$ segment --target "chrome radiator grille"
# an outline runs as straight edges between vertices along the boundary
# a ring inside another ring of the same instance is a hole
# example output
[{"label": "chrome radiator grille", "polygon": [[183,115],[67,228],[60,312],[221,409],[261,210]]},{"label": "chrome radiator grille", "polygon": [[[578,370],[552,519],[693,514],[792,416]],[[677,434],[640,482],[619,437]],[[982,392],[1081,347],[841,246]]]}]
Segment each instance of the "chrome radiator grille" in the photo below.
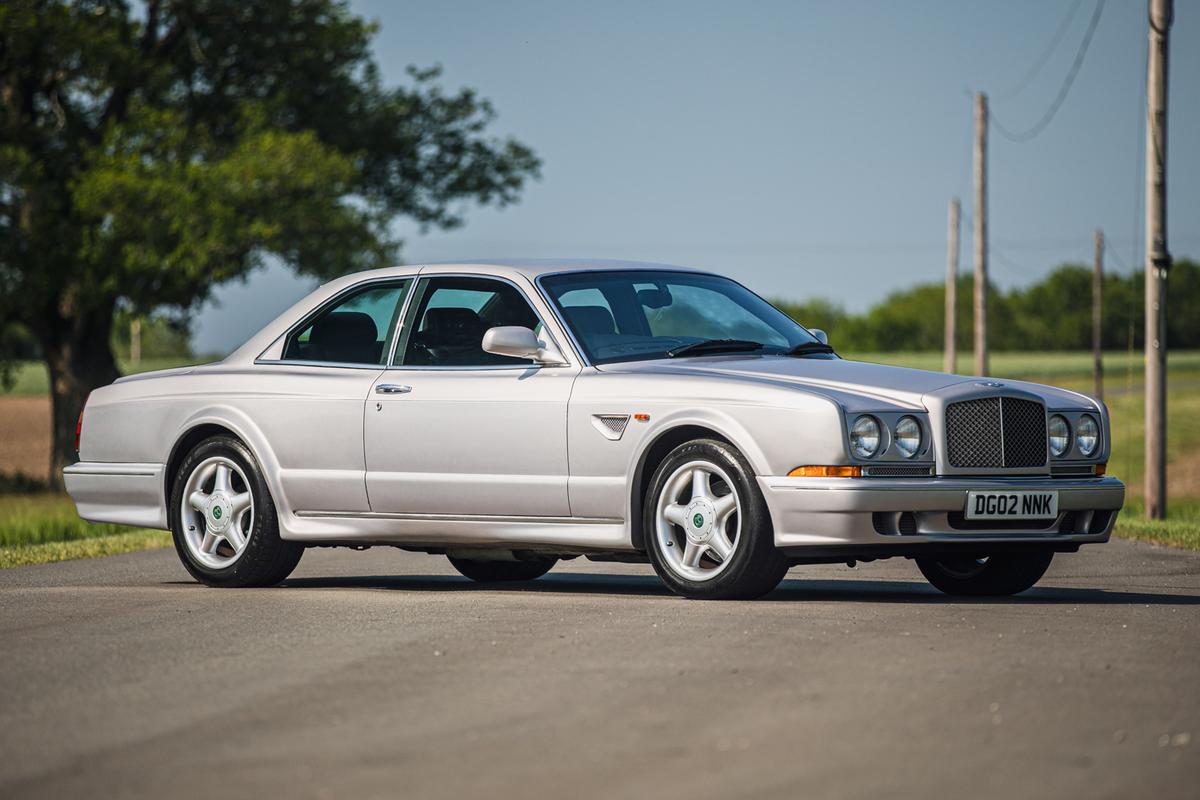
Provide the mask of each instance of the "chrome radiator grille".
[{"label": "chrome radiator grille", "polygon": [[1047,441],[1045,411],[1042,403],[1016,398],[989,397],[949,404],[946,410],[946,442],[948,462],[955,468],[1027,468],[1045,465]]}]

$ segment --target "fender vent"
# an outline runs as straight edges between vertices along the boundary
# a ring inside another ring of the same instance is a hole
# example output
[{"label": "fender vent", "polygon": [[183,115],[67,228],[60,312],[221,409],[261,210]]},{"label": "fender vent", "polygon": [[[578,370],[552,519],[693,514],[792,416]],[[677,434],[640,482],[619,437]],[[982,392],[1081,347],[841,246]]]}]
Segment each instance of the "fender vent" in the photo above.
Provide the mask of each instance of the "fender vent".
[{"label": "fender vent", "polygon": [[617,441],[621,438],[627,426],[629,419],[629,415],[597,414],[592,417],[593,426],[606,438],[612,441]]}]

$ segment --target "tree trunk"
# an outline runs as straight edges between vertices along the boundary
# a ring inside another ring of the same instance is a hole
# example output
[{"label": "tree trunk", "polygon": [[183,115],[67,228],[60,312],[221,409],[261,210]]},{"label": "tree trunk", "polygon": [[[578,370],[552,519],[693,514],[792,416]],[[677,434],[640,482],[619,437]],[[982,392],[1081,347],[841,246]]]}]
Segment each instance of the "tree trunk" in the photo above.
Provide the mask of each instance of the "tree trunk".
[{"label": "tree trunk", "polygon": [[46,331],[39,337],[43,355],[49,371],[52,406],[51,450],[49,479],[51,488],[63,488],[62,468],[78,460],[75,450],[75,434],[79,415],[91,391],[114,381],[120,375],[110,345],[113,311],[111,303],[105,308],[81,312],[66,320],[54,330]]}]

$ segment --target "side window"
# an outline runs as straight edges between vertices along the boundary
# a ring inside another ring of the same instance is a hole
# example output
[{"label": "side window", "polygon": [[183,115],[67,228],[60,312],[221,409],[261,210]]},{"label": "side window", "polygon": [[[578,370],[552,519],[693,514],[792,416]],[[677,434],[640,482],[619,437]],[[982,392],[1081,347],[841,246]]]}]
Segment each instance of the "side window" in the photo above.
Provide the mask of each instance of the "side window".
[{"label": "side window", "polygon": [[514,358],[486,353],[482,348],[483,335],[489,328],[501,326],[521,326],[540,331],[540,321],[521,292],[509,283],[487,278],[462,277],[440,277],[426,279],[402,349],[396,360],[405,366],[438,366],[465,367],[532,364],[531,360]]},{"label": "side window", "polygon": [[284,345],[283,360],[383,365],[386,360],[388,344],[395,329],[403,299],[411,281],[372,287],[353,294],[335,305],[324,310],[308,324],[291,334]]}]

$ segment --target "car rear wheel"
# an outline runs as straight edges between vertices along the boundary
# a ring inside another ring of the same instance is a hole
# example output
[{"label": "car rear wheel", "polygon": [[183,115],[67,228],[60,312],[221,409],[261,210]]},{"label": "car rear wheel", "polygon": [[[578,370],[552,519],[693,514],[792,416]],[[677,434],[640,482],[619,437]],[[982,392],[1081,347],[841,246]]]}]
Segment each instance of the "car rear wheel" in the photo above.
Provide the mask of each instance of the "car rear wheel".
[{"label": "car rear wheel", "polygon": [[773,533],[768,510],[748,464],[737,451],[724,442],[708,439],[686,443],[673,450],[656,469],[644,502],[644,523],[648,554],[657,573],[673,592],[691,599],[750,599],[766,594],[776,587],[788,569],[787,561],[774,546]]},{"label": "car rear wheel", "polygon": [[915,559],[919,569],[931,584],[946,594],[968,596],[1003,596],[1017,594],[1031,588],[1046,572],[1053,558],[1053,552],[1035,552],[1031,553],[1013,553],[980,557],[967,557],[936,559],[924,558]]},{"label": "car rear wheel", "polygon": [[451,564],[464,576],[480,583],[527,581],[536,579],[547,573],[558,561],[554,558],[512,561],[486,560],[477,560],[447,557]]},{"label": "car rear wheel", "polygon": [[275,506],[257,463],[243,443],[230,436],[218,436],[203,441],[188,453],[177,471],[169,506],[171,527],[176,550],[184,566],[193,577],[209,586],[226,587],[272,586],[284,580],[294,569],[303,553],[303,545],[280,539]]}]

